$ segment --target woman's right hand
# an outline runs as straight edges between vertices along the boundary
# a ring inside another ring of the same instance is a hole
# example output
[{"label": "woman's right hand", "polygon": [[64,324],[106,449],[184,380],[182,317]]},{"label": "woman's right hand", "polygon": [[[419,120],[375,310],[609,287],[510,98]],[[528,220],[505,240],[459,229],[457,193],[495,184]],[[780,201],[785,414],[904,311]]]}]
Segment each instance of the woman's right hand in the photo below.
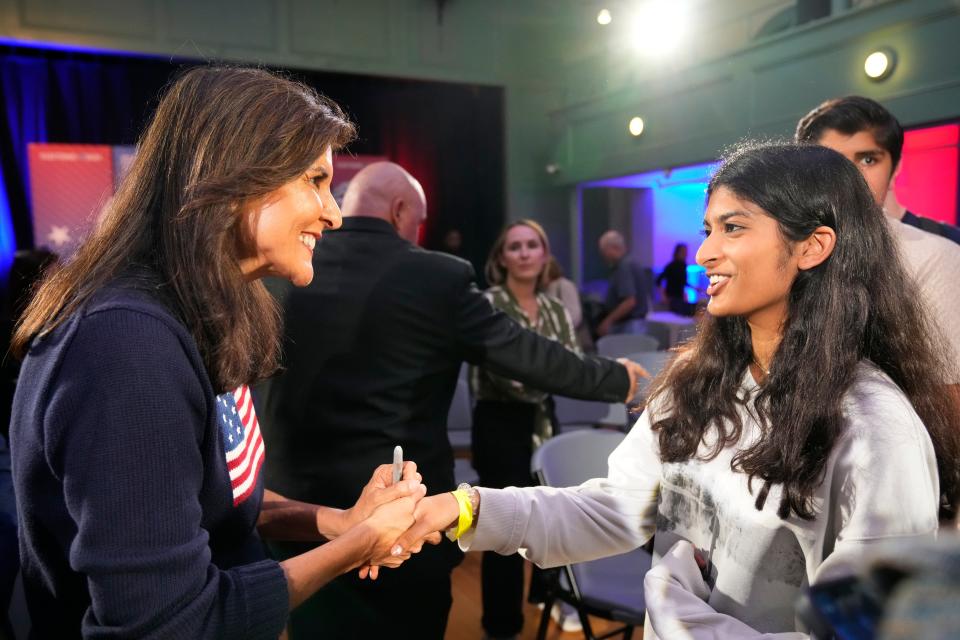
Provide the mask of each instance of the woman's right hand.
[{"label": "woman's right hand", "polygon": [[425,493],[425,488],[421,485],[422,479],[414,462],[408,461],[404,463],[401,481],[396,484],[392,483],[393,466],[389,464],[380,465],[374,472],[370,480],[363,489],[361,495],[354,506],[343,512],[343,531],[350,528],[370,517],[378,507],[400,498],[407,496],[415,497],[418,501]]},{"label": "woman's right hand", "polygon": [[443,532],[456,522],[459,516],[459,504],[450,491],[419,500],[414,513],[414,520],[406,530],[398,533],[389,549],[389,556],[377,559],[362,567],[359,572],[360,578],[376,579],[379,572],[378,566],[395,568],[412,555],[420,551],[424,543],[437,544],[441,541]]},{"label": "woman's right hand", "polygon": [[360,524],[369,530],[374,537],[369,554],[369,564],[382,563],[384,558],[402,555],[399,553],[391,553],[395,548],[397,539],[415,523],[415,511],[419,502],[421,502],[426,492],[426,486],[419,483],[411,494],[380,505]]},{"label": "woman's right hand", "polygon": [[327,543],[281,562],[287,581],[291,609],[297,606],[335,577],[359,567],[368,565],[376,559],[389,555],[391,550],[402,533],[415,523],[414,513],[417,503],[425,496],[426,486],[417,483],[416,488],[402,496],[376,507],[368,517]]},{"label": "woman's right hand", "polygon": [[375,581],[379,574],[379,567],[395,568],[410,558],[412,554],[419,553],[425,543],[436,545],[442,540],[442,531],[448,528],[451,521],[455,523],[459,515],[459,505],[450,492],[419,500],[414,511],[414,520],[407,529],[399,533],[389,550],[389,555],[374,558],[360,569],[358,576],[362,579],[369,578]]},{"label": "woman's right hand", "polygon": [[418,547],[424,539],[438,538],[441,533],[457,523],[459,516],[459,504],[451,492],[447,492],[422,499],[417,505],[415,512],[415,523],[397,539],[393,551],[403,553]]}]

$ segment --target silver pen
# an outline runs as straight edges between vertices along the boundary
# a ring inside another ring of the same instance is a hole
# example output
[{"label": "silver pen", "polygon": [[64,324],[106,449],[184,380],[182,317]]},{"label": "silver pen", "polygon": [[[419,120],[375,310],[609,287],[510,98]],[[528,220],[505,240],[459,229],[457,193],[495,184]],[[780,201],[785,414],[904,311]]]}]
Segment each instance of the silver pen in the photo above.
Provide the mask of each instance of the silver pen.
[{"label": "silver pen", "polygon": [[397,445],[394,449],[393,456],[392,483],[395,484],[401,480],[403,468],[403,453],[401,445]]}]

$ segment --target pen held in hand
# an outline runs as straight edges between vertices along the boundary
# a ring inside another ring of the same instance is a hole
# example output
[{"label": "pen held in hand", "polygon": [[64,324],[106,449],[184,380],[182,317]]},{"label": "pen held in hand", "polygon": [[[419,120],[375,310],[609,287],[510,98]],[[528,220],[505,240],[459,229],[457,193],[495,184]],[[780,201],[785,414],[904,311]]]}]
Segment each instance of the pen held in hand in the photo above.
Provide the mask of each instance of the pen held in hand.
[{"label": "pen held in hand", "polygon": [[401,445],[396,445],[393,454],[392,484],[399,482],[402,476],[403,464],[403,453]]}]

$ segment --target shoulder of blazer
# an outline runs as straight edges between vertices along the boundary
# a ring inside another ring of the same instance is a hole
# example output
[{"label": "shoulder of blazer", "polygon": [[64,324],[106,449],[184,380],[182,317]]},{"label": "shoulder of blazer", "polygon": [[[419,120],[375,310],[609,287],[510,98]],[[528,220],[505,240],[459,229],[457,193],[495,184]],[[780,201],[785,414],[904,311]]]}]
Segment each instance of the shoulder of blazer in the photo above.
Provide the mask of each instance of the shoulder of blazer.
[{"label": "shoulder of blazer", "polygon": [[439,274],[444,274],[452,277],[465,278],[469,280],[475,280],[475,274],[472,264],[467,260],[442,252],[428,250],[415,245],[408,245],[408,252],[411,259],[424,268],[430,269]]}]

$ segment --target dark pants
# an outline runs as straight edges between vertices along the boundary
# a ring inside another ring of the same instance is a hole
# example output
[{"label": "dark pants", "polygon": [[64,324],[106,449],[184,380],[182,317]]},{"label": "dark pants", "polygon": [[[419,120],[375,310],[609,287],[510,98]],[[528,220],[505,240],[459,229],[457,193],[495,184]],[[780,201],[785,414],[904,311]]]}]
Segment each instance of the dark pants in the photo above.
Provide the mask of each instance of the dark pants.
[{"label": "dark pants", "polygon": [[[481,487],[500,488],[511,486],[529,486],[533,483],[530,468],[533,428],[537,407],[532,404],[513,402],[494,402],[479,400],[475,406],[472,435],[473,461]],[[520,555],[503,556],[494,552],[484,552],[482,560],[482,625],[487,634],[495,637],[519,634],[523,626],[523,586],[524,560]]]},{"label": "dark pants", "polygon": [[[290,640],[374,638],[443,640],[452,603],[450,571],[463,557],[454,544],[444,540],[439,547],[427,546],[398,569],[382,569],[376,581],[360,580],[355,571],[335,579],[291,613],[288,624]],[[312,548],[298,543],[269,543],[275,557],[286,558]]]}]

